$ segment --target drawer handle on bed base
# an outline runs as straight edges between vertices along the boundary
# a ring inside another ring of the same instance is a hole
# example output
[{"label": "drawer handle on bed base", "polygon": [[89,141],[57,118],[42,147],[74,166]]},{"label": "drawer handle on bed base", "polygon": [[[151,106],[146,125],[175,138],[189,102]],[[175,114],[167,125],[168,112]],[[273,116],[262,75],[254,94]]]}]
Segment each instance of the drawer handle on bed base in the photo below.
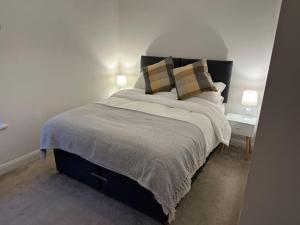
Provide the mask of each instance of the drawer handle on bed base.
[{"label": "drawer handle on bed base", "polygon": [[108,179],[104,177],[100,176],[95,173],[93,173],[89,174],[105,182],[108,182]]}]

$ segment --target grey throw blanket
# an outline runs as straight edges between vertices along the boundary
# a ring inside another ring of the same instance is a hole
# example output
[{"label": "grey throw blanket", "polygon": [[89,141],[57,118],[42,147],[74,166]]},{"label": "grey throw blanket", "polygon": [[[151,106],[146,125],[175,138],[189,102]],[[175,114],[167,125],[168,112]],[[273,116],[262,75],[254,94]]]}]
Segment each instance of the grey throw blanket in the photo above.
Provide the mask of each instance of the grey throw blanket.
[{"label": "grey throw blanket", "polygon": [[202,132],[198,127],[190,123],[178,120],[122,108],[113,107],[102,104],[90,104],[85,106],[68,111],[57,116],[49,120],[44,126],[42,132],[40,145],[41,149],[61,149],[80,156],[89,161],[106,168],[126,176],[138,182],[139,184],[153,193],[156,199],[162,206],[163,210],[169,217],[169,222],[175,217],[175,207],[182,197],[189,191],[191,183],[191,177],[195,172],[205,161],[205,149]]}]

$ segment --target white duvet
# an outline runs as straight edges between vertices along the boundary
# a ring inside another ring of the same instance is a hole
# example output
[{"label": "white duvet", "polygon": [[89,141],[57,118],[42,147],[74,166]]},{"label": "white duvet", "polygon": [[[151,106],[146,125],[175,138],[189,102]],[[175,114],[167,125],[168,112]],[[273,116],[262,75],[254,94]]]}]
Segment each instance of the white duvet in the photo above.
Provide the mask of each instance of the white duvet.
[{"label": "white duvet", "polygon": [[[172,92],[163,92],[152,95],[148,95],[144,94],[144,90],[138,89],[130,89],[117,92],[107,99],[100,102],[99,103],[115,107],[134,110],[169,118],[175,119],[191,123],[195,125],[200,129],[201,133],[199,133],[203,141],[202,146],[199,150],[200,155],[204,155],[205,158],[198,159],[198,165],[191,170],[192,172],[187,176],[183,186],[177,191],[175,196],[171,199],[158,190],[151,189],[148,185],[142,182],[139,182],[142,186],[149,189],[153,193],[155,198],[161,204],[165,214],[169,215],[169,222],[175,218],[175,208],[179,201],[189,192],[191,185],[191,179],[193,175],[204,163],[205,159],[216,146],[220,143],[223,143],[228,146],[231,134],[231,128],[225,117],[222,105],[212,103],[206,100],[200,98],[193,102],[177,100],[176,94]],[[167,198],[170,201],[166,201]]]},{"label": "white duvet", "polygon": [[131,89],[117,92],[107,99],[95,104],[91,104],[68,111],[52,118],[45,124],[42,131],[40,149],[62,149],[79,156],[98,165],[126,176],[136,181],[143,187],[152,192],[156,200],[160,203],[165,214],[169,216],[169,222],[175,218],[175,207],[191,188],[191,179],[194,174],[205,162],[206,158],[219,142],[228,145],[231,133],[231,129],[219,105],[215,104],[203,99],[193,99],[193,101],[180,101],[176,99],[176,94],[172,92],[164,92],[152,95],[145,95],[142,89]]},{"label": "white duvet", "polygon": [[224,115],[224,105],[212,103],[204,99],[198,98],[191,102],[187,101],[177,100],[177,95],[173,92],[162,92],[152,95],[146,95],[142,89],[128,89],[117,92],[110,97],[100,102],[107,105],[134,110],[156,115],[189,122],[197,126],[202,130],[205,141],[206,150],[205,148],[206,156],[221,142],[228,146],[231,134],[231,128]]}]

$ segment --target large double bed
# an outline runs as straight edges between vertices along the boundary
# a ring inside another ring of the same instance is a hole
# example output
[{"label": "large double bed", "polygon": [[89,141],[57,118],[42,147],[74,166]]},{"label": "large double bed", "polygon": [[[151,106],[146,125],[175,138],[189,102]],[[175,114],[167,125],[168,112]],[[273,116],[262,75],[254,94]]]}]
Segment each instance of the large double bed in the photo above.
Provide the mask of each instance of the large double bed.
[{"label": "large double bed", "polygon": [[[54,149],[56,165],[58,171],[89,185],[106,194],[125,203],[163,223],[172,221],[175,217],[176,206],[179,202],[190,190],[192,182],[215,148],[221,143],[228,145],[231,132],[230,127],[225,118],[223,104],[227,102],[232,66],[232,61],[225,61],[207,60],[209,71],[214,82],[223,82],[227,87],[221,92],[224,99],[219,105],[197,97],[192,101],[177,100],[175,91],[157,93],[152,95],[146,95],[143,89],[136,88],[118,91],[107,99],[62,113],[51,119],[44,125],[41,137],[41,149],[44,154],[47,149]],[[163,57],[141,56],[141,68],[159,62]],[[180,67],[198,61],[195,59],[173,58],[174,67]]]}]

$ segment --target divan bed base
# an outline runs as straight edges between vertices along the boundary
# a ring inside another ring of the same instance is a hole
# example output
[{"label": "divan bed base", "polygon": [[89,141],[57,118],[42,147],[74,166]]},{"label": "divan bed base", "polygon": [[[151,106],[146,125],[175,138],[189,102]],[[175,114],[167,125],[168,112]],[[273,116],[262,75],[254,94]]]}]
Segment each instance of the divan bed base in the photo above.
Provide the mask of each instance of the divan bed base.
[{"label": "divan bed base", "polygon": [[[164,214],[161,206],[155,199],[152,193],[138,184],[137,182],[125,176],[104,168],[88,161],[76,155],[59,149],[55,149],[54,152],[56,167],[59,172],[67,175],[83,183],[88,185],[101,192],[128,205],[133,208],[147,215],[164,224],[166,224],[168,220],[168,216]],[[193,175],[192,182],[195,180],[203,167],[203,166]]]}]

